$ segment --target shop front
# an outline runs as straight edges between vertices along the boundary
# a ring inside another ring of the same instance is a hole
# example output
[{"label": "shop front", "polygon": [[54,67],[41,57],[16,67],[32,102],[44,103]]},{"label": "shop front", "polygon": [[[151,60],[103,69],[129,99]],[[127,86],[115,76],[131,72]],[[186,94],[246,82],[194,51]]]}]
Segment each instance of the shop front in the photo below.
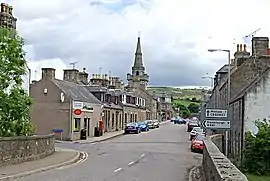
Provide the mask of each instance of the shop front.
[{"label": "shop front", "polygon": [[72,111],[72,140],[86,139],[93,136],[93,127],[94,125],[93,120],[95,119],[93,115],[94,111],[94,109],[91,105],[84,102],[74,101],[73,100]]}]

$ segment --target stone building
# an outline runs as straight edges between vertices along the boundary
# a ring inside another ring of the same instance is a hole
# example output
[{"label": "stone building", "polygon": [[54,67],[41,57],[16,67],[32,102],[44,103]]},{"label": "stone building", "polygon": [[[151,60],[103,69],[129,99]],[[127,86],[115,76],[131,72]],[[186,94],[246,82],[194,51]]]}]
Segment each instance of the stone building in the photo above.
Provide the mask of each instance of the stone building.
[{"label": "stone building", "polygon": [[147,120],[151,120],[155,119],[160,120],[160,112],[158,109],[159,103],[157,99],[148,91],[147,92],[147,87],[149,80],[149,75],[145,73],[145,68],[143,64],[143,60],[141,46],[141,41],[140,37],[138,37],[135,55],[134,63],[132,67],[132,74],[128,73],[127,75],[128,85],[127,84],[126,89],[130,92],[134,92],[142,96],[145,101],[146,113],[146,118]]},{"label": "stone building", "polygon": [[[269,68],[270,64],[269,47],[269,41],[267,37],[253,37],[252,42],[252,55],[247,52],[245,46],[238,45],[237,50],[234,55],[235,57],[231,73],[231,83],[230,108],[232,116],[231,125],[228,136],[229,136],[228,153],[229,158],[233,160],[237,165],[241,164],[242,158],[241,150],[244,148],[245,144],[244,140],[246,131],[250,131],[256,133],[257,129],[252,121],[256,120],[269,119],[269,113],[268,109],[270,96],[269,92],[270,90]],[[210,102],[218,103],[217,105],[222,107],[227,104],[227,79],[226,77],[218,91],[219,97],[212,96]]]},{"label": "stone building", "polygon": [[[52,133],[56,130],[61,130],[62,134],[62,139],[67,140],[76,140],[80,139],[80,132],[84,127],[87,131],[87,137],[91,137],[94,136],[94,129],[98,126],[98,122],[101,118],[102,106],[101,102],[83,86],[76,83],[75,80],[77,70],[64,70],[64,80],[59,80],[55,78],[55,69],[51,68],[42,68],[42,79],[31,85],[30,90],[30,96],[35,100],[31,109],[31,116],[30,120],[36,129],[36,134],[48,134]],[[60,139],[59,133],[56,138]]]},{"label": "stone building", "polygon": [[[17,18],[14,17],[13,12],[13,7],[5,3],[1,3],[0,18],[0,26],[4,28],[7,28],[12,30],[16,30]],[[29,95],[30,84],[31,78],[31,71],[27,65],[26,64],[25,70],[26,68],[26,74],[22,76],[23,81],[23,85],[22,85],[24,89],[27,93]]]},{"label": "stone building", "polygon": [[160,104],[160,111],[161,115],[160,116],[162,121],[169,120],[173,117],[172,99],[172,97],[171,96],[166,94],[167,93],[162,93],[164,94],[155,94],[155,95],[157,99]]},{"label": "stone building", "polygon": [[1,3],[0,20],[0,26],[3,27],[16,30],[16,26],[17,18],[16,19],[13,15],[13,7],[8,5],[9,4],[3,3]]}]

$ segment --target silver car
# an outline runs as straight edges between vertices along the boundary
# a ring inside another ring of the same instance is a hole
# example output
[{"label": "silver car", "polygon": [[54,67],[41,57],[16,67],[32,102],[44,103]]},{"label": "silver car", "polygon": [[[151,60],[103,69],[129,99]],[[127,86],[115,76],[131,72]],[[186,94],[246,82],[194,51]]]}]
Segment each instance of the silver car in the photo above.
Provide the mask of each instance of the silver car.
[{"label": "silver car", "polygon": [[159,128],[159,121],[157,120],[153,120],[153,124],[154,128]]}]

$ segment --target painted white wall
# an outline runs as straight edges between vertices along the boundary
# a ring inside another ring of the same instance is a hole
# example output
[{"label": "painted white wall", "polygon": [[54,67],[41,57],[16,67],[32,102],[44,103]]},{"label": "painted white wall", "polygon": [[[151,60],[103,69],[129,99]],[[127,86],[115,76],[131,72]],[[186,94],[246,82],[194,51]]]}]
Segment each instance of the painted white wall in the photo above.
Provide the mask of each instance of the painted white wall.
[{"label": "painted white wall", "polygon": [[244,120],[245,126],[245,132],[250,131],[254,134],[256,134],[258,130],[256,126],[252,123],[256,120],[270,119],[270,75],[269,73],[265,75],[266,77],[265,79],[258,82],[256,88],[253,88],[253,90],[248,92],[245,96]]}]

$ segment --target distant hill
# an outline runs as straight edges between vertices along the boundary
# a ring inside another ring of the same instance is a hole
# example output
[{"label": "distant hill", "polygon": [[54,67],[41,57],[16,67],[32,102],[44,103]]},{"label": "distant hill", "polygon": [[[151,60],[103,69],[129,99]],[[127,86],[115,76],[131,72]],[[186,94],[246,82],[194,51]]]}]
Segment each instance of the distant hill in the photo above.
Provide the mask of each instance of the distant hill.
[{"label": "distant hill", "polygon": [[187,88],[169,87],[160,87],[154,86],[156,87],[148,87],[148,90],[152,92],[159,93],[157,94],[165,93],[170,95],[173,96],[174,99],[184,99],[191,98],[189,99],[195,98],[201,100],[202,94],[202,88]]}]

